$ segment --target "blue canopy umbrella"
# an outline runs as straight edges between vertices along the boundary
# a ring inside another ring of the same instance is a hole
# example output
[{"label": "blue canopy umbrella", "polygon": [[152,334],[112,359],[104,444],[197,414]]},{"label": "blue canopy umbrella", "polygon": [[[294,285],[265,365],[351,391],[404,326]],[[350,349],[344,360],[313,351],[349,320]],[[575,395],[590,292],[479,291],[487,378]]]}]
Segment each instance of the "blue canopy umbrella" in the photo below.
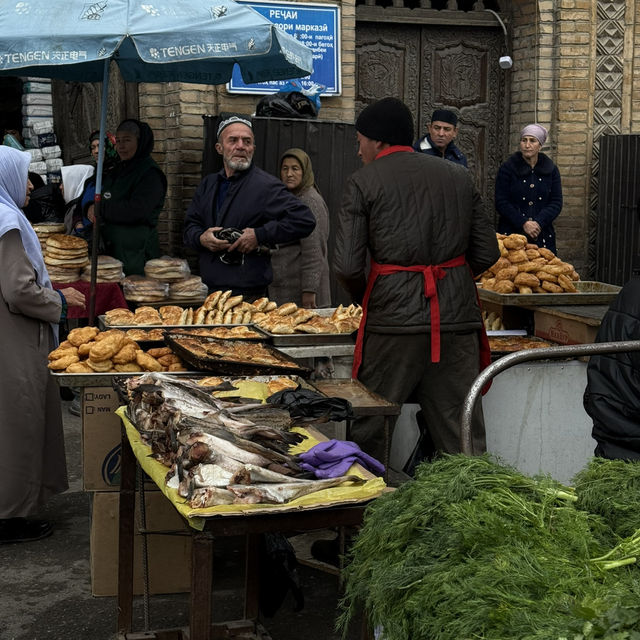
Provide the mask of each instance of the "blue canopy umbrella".
[{"label": "blue canopy umbrella", "polygon": [[[103,82],[100,124],[100,143],[96,182],[96,218],[101,198],[109,71],[110,61],[117,63],[124,80],[130,82],[153,82],[176,81],[207,84],[221,84],[229,81],[235,64],[239,65],[245,84],[277,79],[288,79],[306,76],[312,72],[312,51],[249,7],[229,0],[102,0],[92,3],[81,0],[66,0],[62,3],[51,0],[0,1],[0,74],[55,78],[72,81]],[[97,256],[95,250],[92,255],[91,287],[89,317],[94,320],[95,284]],[[94,226],[94,241],[97,233],[97,222]]]}]

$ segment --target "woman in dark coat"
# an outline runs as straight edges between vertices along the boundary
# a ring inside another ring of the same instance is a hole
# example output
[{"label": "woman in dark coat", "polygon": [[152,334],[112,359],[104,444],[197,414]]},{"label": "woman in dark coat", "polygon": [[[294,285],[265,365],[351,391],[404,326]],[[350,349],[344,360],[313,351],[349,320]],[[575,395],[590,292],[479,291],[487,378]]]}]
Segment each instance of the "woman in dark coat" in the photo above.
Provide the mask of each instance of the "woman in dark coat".
[{"label": "woman in dark coat", "polygon": [[547,130],[539,124],[529,124],[521,132],[520,149],[504,162],[499,169],[495,185],[495,206],[499,216],[497,231],[506,234],[517,233],[526,235],[532,243],[556,253],[556,240],[553,222],[562,210],[562,192],[560,175],[557,167],[549,157],[540,151],[547,138]]},{"label": "woman in dark coat", "polygon": [[[640,460],[640,352],[625,352],[591,356],[587,370],[588,381],[584,396],[584,408],[593,421],[592,437],[598,442],[594,455],[610,459]],[[640,277],[633,277],[619,292],[603,319],[595,342],[640,340]]]},{"label": "woman in dark coat", "polygon": [[[104,177],[101,206],[100,233],[105,253],[123,262],[123,270],[126,275],[143,275],[145,262],[160,255],[157,227],[158,219],[163,206],[167,188],[166,176],[151,157],[154,141],[153,132],[147,123],[129,119],[119,124],[116,134],[116,149],[121,161]],[[89,218],[93,223],[93,204],[89,209]]]}]

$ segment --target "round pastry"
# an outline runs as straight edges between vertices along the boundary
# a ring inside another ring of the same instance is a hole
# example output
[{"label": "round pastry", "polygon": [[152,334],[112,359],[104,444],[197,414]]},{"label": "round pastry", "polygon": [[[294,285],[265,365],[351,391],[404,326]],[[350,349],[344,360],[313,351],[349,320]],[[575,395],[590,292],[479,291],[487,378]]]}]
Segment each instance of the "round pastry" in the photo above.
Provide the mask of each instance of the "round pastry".
[{"label": "round pastry", "polygon": [[500,280],[496,282],[495,289],[496,293],[508,294],[513,292],[515,288],[513,281],[509,280]]},{"label": "round pastry", "polygon": [[512,280],[518,275],[519,271],[517,266],[511,265],[512,266],[499,270],[496,274],[496,286],[499,281],[507,280]]},{"label": "round pastry", "polygon": [[554,283],[549,281],[543,281],[541,285],[543,289],[547,292],[552,293],[563,293],[563,291],[562,287],[557,284]]},{"label": "round pastry", "polygon": [[510,250],[517,250],[524,249],[528,242],[526,236],[518,234],[510,234],[503,239],[503,243],[506,248]]},{"label": "round pastry", "polygon": [[514,284],[518,286],[528,287],[532,289],[533,287],[540,286],[540,280],[532,273],[525,272],[521,272],[514,278]]},{"label": "round pastry", "polygon": [[547,260],[552,260],[556,257],[554,253],[548,249],[544,247],[539,247],[539,251],[541,256],[545,258]]},{"label": "round pastry", "polygon": [[527,261],[527,256],[524,249],[519,249],[515,250],[508,250],[508,258],[511,263],[514,264]]}]

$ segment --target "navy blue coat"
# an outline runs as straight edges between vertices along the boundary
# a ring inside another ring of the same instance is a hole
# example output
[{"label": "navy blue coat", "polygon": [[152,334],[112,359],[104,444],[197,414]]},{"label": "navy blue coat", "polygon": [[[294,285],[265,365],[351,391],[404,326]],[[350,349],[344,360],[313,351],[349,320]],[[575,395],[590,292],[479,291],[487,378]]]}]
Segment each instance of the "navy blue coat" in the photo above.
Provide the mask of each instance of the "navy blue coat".
[{"label": "navy blue coat", "polygon": [[228,190],[219,212],[215,213],[215,203],[219,186],[225,178],[224,168],[218,173],[206,176],[199,185],[185,216],[183,239],[185,245],[199,251],[200,275],[210,290],[223,290],[246,291],[266,289],[273,279],[270,256],[256,253],[245,254],[243,265],[229,265],[219,260],[221,252],[214,253],[201,246],[199,238],[204,231],[215,226],[242,229],[249,227],[254,229],[259,244],[271,246],[293,242],[310,235],[315,226],[315,219],[309,208],[287,190],[283,182],[252,164],[246,171],[236,172],[229,180]]},{"label": "navy blue coat", "polygon": [[500,167],[496,178],[495,189],[495,206],[499,216],[497,228],[500,233],[509,234],[513,233],[524,234],[523,225],[530,220],[536,221],[542,230],[536,239],[529,238],[530,242],[548,249],[556,254],[556,240],[553,222],[561,211],[563,202],[560,174],[556,166],[550,158],[543,153],[539,153],[537,164],[533,169],[523,158],[519,151],[508,158]]},{"label": "navy blue coat", "polygon": [[452,141],[448,144],[443,153],[441,153],[432,141],[429,134],[427,134],[418,140],[413,146],[414,150],[430,155],[448,160],[461,165],[467,168],[467,161],[466,157],[458,147]]},{"label": "navy blue coat", "polygon": [[[598,442],[595,452],[597,456],[611,459],[640,460],[640,352],[591,355],[587,369],[587,385],[584,396],[584,408],[593,421],[592,437]],[[605,315],[596,338],[596,342],[640,340],[640,277],[633,277],[621,290]]]}]

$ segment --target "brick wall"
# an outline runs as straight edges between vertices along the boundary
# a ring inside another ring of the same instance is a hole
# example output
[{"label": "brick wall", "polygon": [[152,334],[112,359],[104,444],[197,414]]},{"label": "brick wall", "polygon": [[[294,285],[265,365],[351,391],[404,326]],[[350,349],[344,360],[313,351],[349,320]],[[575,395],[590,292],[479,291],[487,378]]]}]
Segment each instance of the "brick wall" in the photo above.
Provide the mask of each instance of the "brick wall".
[{"label": "brick wall", "polygon": [[[168,177],[168,192],[164,208],[160,218],[159,229],[161,247],[164,252],[177,256],[183,256],[182,227],[185,211],[200,180],[203,145],[202,115],[216,115],[224,111],[235,111],[252,115],[261,96],[229,94],[224,85],[216,86],[176,83],[158,84],[139,84],[140,119],[149,123],[154,132],[156,142],[153,156]],[[319,119],[346,122],[353,122],[355,93],[355,0],[338,1],[334,0],[333,4],[341,4],[341,32],[342,96],[323,98]]]}]

